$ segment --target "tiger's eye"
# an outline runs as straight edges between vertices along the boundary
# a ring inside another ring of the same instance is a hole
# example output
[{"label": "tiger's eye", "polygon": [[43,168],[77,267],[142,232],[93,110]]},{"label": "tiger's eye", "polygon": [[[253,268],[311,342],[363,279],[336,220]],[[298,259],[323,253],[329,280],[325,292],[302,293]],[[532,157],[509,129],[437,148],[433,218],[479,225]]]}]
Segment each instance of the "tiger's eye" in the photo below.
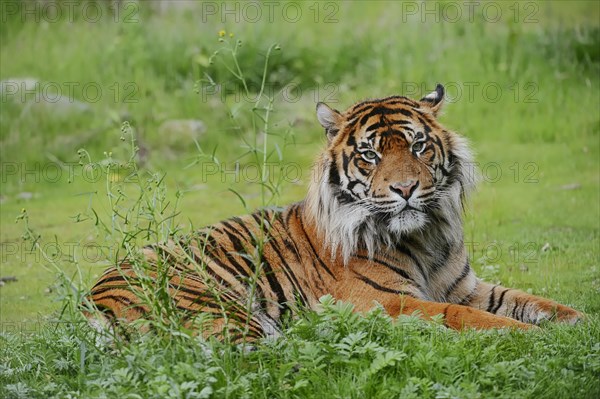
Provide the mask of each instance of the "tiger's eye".
[{"label": "tiger's eye", "polygon": [[412,150],[415,152],[419,152],[425,147],[425,143],[423,142],[417,142],[412,145]]},{"label": "tiger's eye", "polygon": [[366,160],[369,161],[373,161],[377,159],[378,157],[378,155],[373,151],[366,151],[362,153],[362,157]]}]

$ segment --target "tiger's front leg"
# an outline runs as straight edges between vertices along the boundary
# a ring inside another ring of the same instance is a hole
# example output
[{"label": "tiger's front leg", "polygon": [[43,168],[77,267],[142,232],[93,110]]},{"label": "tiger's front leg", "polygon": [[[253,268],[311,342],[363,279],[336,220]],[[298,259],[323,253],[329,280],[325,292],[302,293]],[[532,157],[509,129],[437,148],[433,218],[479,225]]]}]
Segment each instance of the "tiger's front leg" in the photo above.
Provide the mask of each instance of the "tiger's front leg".
[{"label": "tiger's front leg", "polygon": [[433,316],[440,314],[444,316],[443,322],[445,326],[457,330],[462,330],[468,328],[472,328],[482,330],[500,328],[508,328],[529,329],[534,327],[529,324],[523,323],[510,318],[496,315],[470,307],[456,304],[432,302],[409,297],[404,297],[400,300],[399,305],[387,306],[386,309],[391,316],[395,317],[401,314],[413,314],[416,310],[424,319],[429,319]]},{"label": "tiger's front leg", "polygon": [[493,285],[479,280],[472,296],[466,305],[496,315],[508,317],[525,323],[538,324],[545,320],[562,322],[574,324],[583,319],[583,314],[571,308],[548,299],[532,295],[519,290],[508,288],[498,285]]},{"label": "tiger's front leg", "polygon": [[365,312],[371,309],[376,301],[380,303],[391,317],[395,318],[402,314],[409,315],[416,313],[426,320],[438,315],[444,315],[444,325],[452,329],[461,330],[467,328],[481,329],[510,328],[528,329],[534,326],[510,318],[492,314],[488,312],[471,307],[450,303],[442,303],[419,299],[417,290],[400,280],[394,281],[397,275],[388,273],[371,265],[372,279],[366,276],[358,274],[346,279],[341,280],[339,288],[335,290],[334,297],[339,300],[354,303],[356,312]]}]

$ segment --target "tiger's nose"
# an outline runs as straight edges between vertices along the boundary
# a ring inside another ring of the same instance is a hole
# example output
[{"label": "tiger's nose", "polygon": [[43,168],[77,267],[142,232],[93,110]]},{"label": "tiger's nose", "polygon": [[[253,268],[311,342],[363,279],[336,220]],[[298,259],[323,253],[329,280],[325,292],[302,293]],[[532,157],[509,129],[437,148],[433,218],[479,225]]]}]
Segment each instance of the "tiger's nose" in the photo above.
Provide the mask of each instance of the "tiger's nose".
[{"label": "tiger's nose", "polygon": [[390,190],[398,194],[407,201],[416,189],[418,185],[418,181],[414,180],[409,180],[402,182],[397,182],[391,185],[390,186]]}]

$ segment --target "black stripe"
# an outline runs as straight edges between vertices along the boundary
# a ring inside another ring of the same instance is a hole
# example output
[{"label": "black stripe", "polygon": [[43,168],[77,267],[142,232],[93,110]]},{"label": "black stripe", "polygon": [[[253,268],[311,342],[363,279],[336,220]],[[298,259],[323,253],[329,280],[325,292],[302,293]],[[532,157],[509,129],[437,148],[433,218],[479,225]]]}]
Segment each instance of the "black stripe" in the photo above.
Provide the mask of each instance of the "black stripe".
[{"label": "black stripe", "polygon": [[[220,247],[216,240],[212,235],[212,232],[208,232],[208,233],[204,235],[204,242],[201,242],[201,238],[196,239],[196,247],[200,249],[201,248],[204,250],[218,250]],[[186,248],[187,247],[192,246],[183,244],[182,247]],[[201,245],[198,244],[203,244]]]},{"label": "black stripe", "polygon": [[100,304],[96,304],[96,308],[97,308],[99,312],[108,317],[112,325],[113,320],[115,321],[118,319],[112,309],[105,305]]},{"label": "black stripe", "polygon": [[[192,297],[181,296],[180,297],[200,306],[200,312],[209,313],[222,315],[224,310],[233,319],[235,319],[231,316],[236,316],[241,319],[240,321],[249,326],[253,326],[255,328],[262,329],[261,324],[250,315],[247,314],[247,309],[243,308],[234,298],[225,303],[227,309],[224,309],[219,305],[211,301],[200,303],[194,302]],[[176,308],[181,311],[188,313],[198,314],[198,310],[191,309],[181,305],[177,305]],[[217,310],[217,312],[212,312],[209,310]]]},{"label": "black stripe", "polygon": [[261,211],[251,214],[251,216],[255,221],[258,227],[261,228],[262,232],[267,236],[269,235],[269,231],[272,224],[272,219],[268,216],[273,216],[268,213],[270,212],[266,212],[262,210]]},{"label": "black stripe", "polygon": [[[416,198],[420,200],[424,200],[428,199],[433,196],[437,194],[436,193],[435,191],[431,191],[426,193],[420,196]],[[423,190],[427,190],[429,188],[423,188]]]},{"label": "black stripe", "polygon": [[350,194],[346,192],[341,190],[336,190],[338,191],[334,192],[334,196],[337,198],[341,205],[342,204],[346,204],[355,202],[355,198]]},{"label": "black stripe", "polygon": [[222,230],[228,237],[238,252],[242,253],[246,252],[246,248],[244,246],[241,241],[245,238],[242,236],[238,236],[238,231],[231,225],[229,221],[224,221],[220,223],[226,228]]},{"label": "black stripe", "polygon": [[328,179],[329,183],[334,186],[340,186],[341,182],[339,175],[334,171],[337,169],[336,164],[334,159],[330,163],[328,170],[329,174]]},{"label": "black stripe", "polygon": [[347,175],[348,167],[348,166],[350,162],[350,155],[346,154],[347,153],[342,153],[342,168],[346,173]]},{"label": "black stripe", "polygon": [[[227,253],[227,258],[232,264],[238,272],[240,276],[249,277],[251,271],[255,269],[250,261],[242,256],[240,256],[244,254],[248,254],[247,248],[243,245],[241,239],[237,235],[237,230],[227,222],[223,222],[223,224],[226,228],[224,232],[232,244],[236,253],[235,254]],[[244,269],[241,264],[234,259],[232,255],[238,255],[244,262],[249,269],[249,270]]]},{"label": "black stripe", "polygon": [[[393,127],[397,125],[405,126],[401,129],[413,132],[415,131],[406,125],[412,124],[411,122],[406,120],[400,119],[402,120],[386,120],[385,122],[381,121],[375,122],[369,125],[365,130],[368,132],[375,131],[379,129],[385,128],[390,129],[388,128]],[[397,133],[402,133],[401,131]],[[372,135],[368,137],[369,139]]]},{"label": "black stripe", "polygon": [[441,153],[441,157],[442,161],[445,160],[446,156],[445,151],[445,146],[440,137],[433,135],[429,135],[430,139],[437,145],[437,148],[439,148]]},{"label": "black stripe", "polygon": [[354,134],[351,133],[350,135],[349,133],[346,143],[347,146],[352,148],[353,147],[356,145],[356,140]]},{"label": "black stripe", "polygon": [[409,117],[413,117],[413,113],[411,111],[404,109],[400,109],[399,112],[404,115]]},{"label": "black stripe", "polygon": [[[314,255],[314,260],[315,258],[318,262],[318,263],[333,279],[337,281],[336,277],[322,260],[315,249],[315,248],[312,242],[305,229],[304,223],[300,215],[298,215],[297,218],[299,222],[300,226],[305,237]],[[298,210],[295,211],[298,212]]]},{"label": "black stripe", "polygon": [[283,222],[279,217],[280,224],[273,226],[277,229],[281,241],[287,250],[287,251],[291,252],[295,259],[298,264],[302,263],[298,248],[297,249],[296,243],[292,240],[290,234],[289,229],[286,225],[285,226]]},{"label": "black stripe", "polygon": [[[307,298],[302,289],[296,277],[292,267],[291,268],[287,260],[283,255],[281,250],[282,246],[289,250],[291,243],[287,242],[286,235],[287,235],[285,230],[282,231],[279,227],[281,223],[280,213],[275,214],[275,222],[279,220],[280,224],[275,223],[271,226],[275,230],[272,239],[267,242],[271,247],[279,258],[281,267],[288,278],[288,279],[301,295],[304,301]],[[293,248],[291,252],[294,252]]]},{"label": "black stripe", "polygon": [[93,298],[94,302],[95,302],[107,299],[113,300],[120,303],[128,306],[132,304],[131,300],[128,298],[121,295],[105,295],[105,296],[98,298]]},{"label": "black stripe", "polygon": [[[228,272],[231,276],[235,278],[236,272],[227,265],[218,257],[213,257],[213,254],[204,253],[203,255],[209,259],[205,260],[198,256],[193,249],[188,248],[188,251],[186,251],[198,265],[202,268],[217,282],[223,286],[230,288],[231,284],[223,279],[223,278],[220,274],[215,272],[208,264],[208,261],[212,261],[216,265],[222,269]],[[191,274],[191,270],[183,270],[183,271]],[[173,267],[177,267],[174,264]]]},{"label": "black stripe", "polygon": [[367,256],[361,255],[354,255],[354,257],[365,260],[374,262],[386,267],[391,270],[398,274],[405,279],[414,282],[412,278],[410,278],[410,277],[406,271],[379,259],[373,258],[372,259]]},{"label": "black stripe", "polygon": [[437,255],[431,264],[430,270],[432,274],[440,271],[445,265],[450,256],[450,254],[452,247],[450,244],[447,243],[442,245],[441,252],[438,256]]},{"label": "black stripe", "polygon": [[486,310],[487,312],[491,312],[495,303],[495,288],[498,286],[496,285],[492,287],[491,291],[491,295],[489,298],[488,306]]},{"label": "black stripe", "polygon": [[297,263],[300,264],[302,260],[300,256],[299,251],[294,241],[287,238],[285,240],[284,238],[284,243],[287,250],[292,253],[295,258]]},{"label": "black stripe", "polygon": [[285,227],[289,229],[289,225],[290,221],[294,214],[294,210],[299,206],[298,203],[296,203],[289,206],[285,219]]},{"label": "black stripe", "polygon": [[524,321],[524,314],[526,306],[526,305],[530,302],[526,299],[522,306],[519,318],[520,321]]},{"label": "black stripe", "polygon": [[374,107],[365,114],[361,119],[361,126],[365,124],[368,119],[373,116],[381,115],[382,116],[394,114],[398,114],[399,113],[410,117],[414,116],[412,112],[403,108],[391,108],[384,105],[386,104],[382,104]]},{"label": "black stripe", "polygon": [[98,280],[92,289],[99,286],[109,282],[112,282],[120,280],[124,281],[125,279],[122,274],[118,274],[120,272],[115,269],[111,270],[111,272],[117,272],[116,276],[109,277]]},{"label": "black stripe", "polygon": [[201,302],[198,297],[181,295],[176,298],[180,299],[184,299],[190,302],[190,305],[196,305],[200,308],[198,310],[187,307],[182,306],[184,305],[176,305],[177,309],[183,310],[189,312],[194,312],[198,313],[199,311],[206,312],[210,309],[218,310],[221,314],[223,312],[223,308],[218,304],[209,299],[212,298],[206,298],[209,300],[203,299]]},{"label": "black stripe", "polygon": [[516,319],[516,313],[519,306],[519,302],[517,297],[514,302],[514,306],[512,311],[511,314],[511,318]]},{"label": "black stripe", "polygon": [[281,268],[288,279],[296,291],[300,293],[303,306],[305,303],[306,305],[307,297],[297,279],[293,271],[289,266],[280,251],[279,246],[275,238],[269,242],[270,245],[280,259],[280,264]]},{"label": "black stripe", "polygon": [[501,294],[499,298],[498,303],[492,311],[491,313],[496,314],[496,313],[503,304],[504,300],[504,296],[506,293],[507,292],[511,290],[512,289],[505,289]]},{"label": "black stripe", "polygon": [[[247,227],[242,219],[238,217],[234,217],[231,221],[235,222],[242,229],[246,232],[247,239],[252,241],[252,246],[257,249],[257,243],[254,235],[250,231]],[[257,269],[258,265],[253,262],[245,257],[241,256],[240,258],[244,264],[251,269],[255,273],[257,273]],[[260,297],[265,298],[259,285],[257,287]],[[262,253],[261,256],[262,258]]]},{"label": "black stripe", "polygon": [[381,285],[372,280],[367,277],[356,272],[354,273],[358,276],[357,278],[372,287],[380,291],[391,293],[404,295],[414,297],[413,294],[410,293],[406,291],[394,289],[387,287]]},{"label": "black stripe", "polygon": [[400,243],[396,245],[396,250],[397,250],[407,257],[415,264],[426,283],[428,282],[428,276],[425,272],[421,264],[420,263],[408,248],[404,245]]},{"label": "black stripe", "polygon": [[230,220],[238,224],[245,232],[248,239],[250,239],[254,236],[253,235],[247,227],[243,219],[242,219],[238,217],[234,217],[234,218]]},{"label": "black stripe", "polygon": [[367,122],[373,115],[373,114],[374,113],[370,112],[363,115],[362,115],[360,119],[358,119],[359,123],[358,121],[359,126],[364,126]]},{"label": "black stripe", "polygon": [[[422,125],[423,125],[425,133],[427,134],[431,132],[432,131],[429,125],[430,123],[431,125],[431,121],[423,115],[422,115],[418,117],[418,118]],[[426,118],[427,122],[425,122],[424,118],[425,120]]]},{"label": "black stripe", "polygon": [[126,283],[122,285],[115,285],[99,286],[96,288],[92,289],[90,293],[92,296],[96,296],[114,289],[123,289],[127,290],[130,286],[132,284],[128,284]]},{"label": "black stripe", "polygon": [[470,264],[468,258],[465,263],[465,265],[462,272],[449,287],[446,292],[443,298],[447,298],[465,278],[466,278],[470,271]]},{"label": "black stripe", "polygon": [[[356,194],[353,190],[354,189],[356,185],[361,184],[365,184],[358,180],[352,180],[354,181],[350,181],[347,186],[346,189],[353,192],[356,196],[357,192]],[[359,170],[359,171],[363,172],[360,170]]]},{"label": "black stripe", "polygon": [[385,127],[387,127],[387,125],[383,123],[381,122],[383,121],[377,121],[379,122],[375,122],[366,127],[365,131],[369,132],[375,130]]},{"label": "black stripe", "polygon": [[385,103],[390,105],[403,104],[411,106],[413,101],[406,97],[402,96],[392,96],[381,99],[366,100],[357,104],[352,107],[351,112],[354,114],[360,113],[364,111],[375,104]]},{"label": "black stripe", "polygon": [[287,303],[289,299],[286,297],[285,293],[276,276],[271,266],[268,261],[264,258],[263,263],[265,270],[265,274],[267,278],[270,287],[273,292],[277,298],[277,302],[280,308],[280,316],[289,311],[289,307]]}]

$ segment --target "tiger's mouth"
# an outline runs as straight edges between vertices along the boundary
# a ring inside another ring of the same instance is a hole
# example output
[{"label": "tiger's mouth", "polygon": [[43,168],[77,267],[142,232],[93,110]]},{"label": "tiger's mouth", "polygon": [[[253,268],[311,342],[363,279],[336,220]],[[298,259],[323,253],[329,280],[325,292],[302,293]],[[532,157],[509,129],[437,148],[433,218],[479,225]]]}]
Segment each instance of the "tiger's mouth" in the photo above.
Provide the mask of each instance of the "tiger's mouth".
[{"label": "tiger's mouth", "polygon": [[409,204],[400,205],[393,209],[381,212],[384,218],[389,220],[396,219],[404,219],[409,218],[413,216],[425,215],[425,211],[414,206]]},{"label": "tiger's mouth", "polygon": [[429,218],[425,212],[407,204],[403,209],[391,214],[387,222],[386,227],[389,233],[395,234],[401,236],[412,233],[421,229],[425,226]]},{"label": "tiger's mouth", "polygon": [[416,208],[417,207],[412,206],[408,204],[407,204],[397,213],[401,213],[407,211],[412,210],[416,211],[421,212],[421,210]]},{"label": "tiger's mouth", "polygon": [[395,213],[394,217],[397,219],[407,220],[415,218],[419,218],[423,216],[425,216],[425,212],[423,210],[407,205],[401,210]]},{"label": "tiger's mouth", "polygon": [[404,202],[403,204],[398,204],[394,210],[391,212],[396,216],[404,214],[413,212],[420,213],[425,213],[424,210],[417,206],[408,202]]}]

